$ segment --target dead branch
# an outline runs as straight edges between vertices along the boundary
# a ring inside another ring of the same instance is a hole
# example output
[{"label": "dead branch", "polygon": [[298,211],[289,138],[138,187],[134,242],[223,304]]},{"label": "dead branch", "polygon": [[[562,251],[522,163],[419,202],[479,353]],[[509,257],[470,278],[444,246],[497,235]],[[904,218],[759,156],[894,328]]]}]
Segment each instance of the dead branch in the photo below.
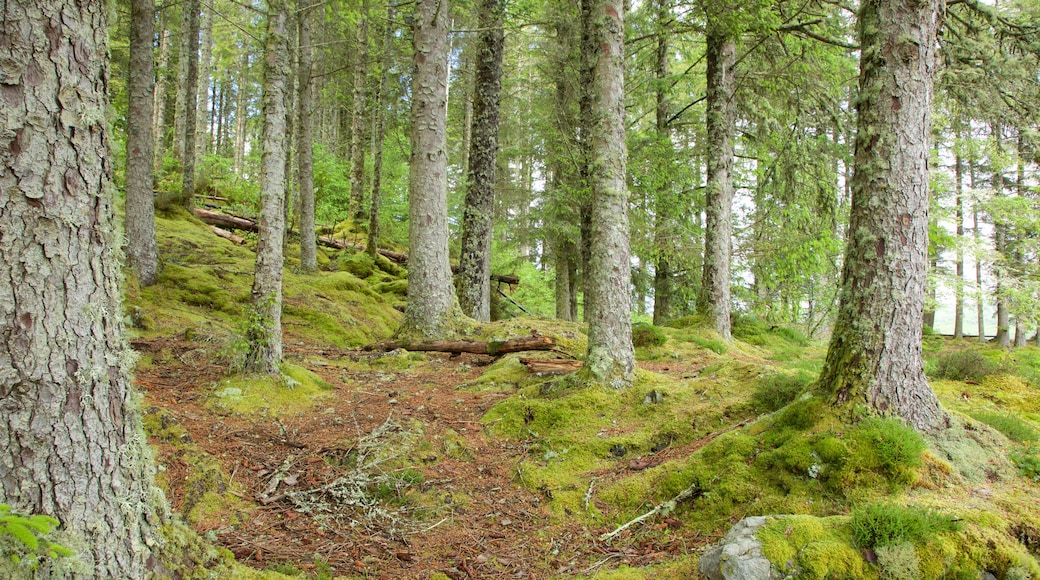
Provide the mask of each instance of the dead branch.
[{"label": "dead branch", "polygon": [[213,233],[220,237],[228,240],[237,245],[242,245],[247,241],[241,237],[236,235],[231,232],[217,226],[211,224],[210,228]]},{"label": "dead branch", "polygon": [[382,350],[387,351],[401,348],[410,351],[485,354],[493,356],[500,356],[507,353],[537,350],[550,350],[556,345],[550,337],[538,335],[529,336],[499,341],[480,341],[458,340],[424,341],[417,342],[397,341],[367,346],[364,350]]},{"label": "dead branch", "polygon": [[520,358],[520,363],[527,367],[530,372],[536,374],[566,374],[577,370],[583,366],[583,361],[575,360],[552,359],[530,358]]}]

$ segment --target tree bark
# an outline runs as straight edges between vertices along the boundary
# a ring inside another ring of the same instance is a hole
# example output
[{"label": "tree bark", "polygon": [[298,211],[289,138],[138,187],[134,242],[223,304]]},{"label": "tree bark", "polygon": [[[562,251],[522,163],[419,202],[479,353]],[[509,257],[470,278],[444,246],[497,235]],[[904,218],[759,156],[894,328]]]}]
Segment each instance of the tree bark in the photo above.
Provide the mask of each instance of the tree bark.
[{"label": "tree bark", "polygon": [[949,421],[923,374],[922,329],[928,242],[928,144],[931,127],[930,109],[936,70],[936,34],[941,22],[941,0],[866,0],[860,7],[859,27],[862,52],[850,224],[844,265],[840,307],[818,386],[838,404],[864,402],[879,413],[899,415],[919,430],[933,432],[944,428]]},{"label": "tree bark", "polygon": [[498,145],[500,96],[502,81],[502,64],[504,49],[504,22],[505,0],[483,0],[480,4],[479,26],[482,30],[478,46],[473,105],[473,117],[461,245],[459,281],[459,302],[464,313],[479,321],[490,322],[490,288],[489,281]]},{"label": "tree bark", "polygon": [[[993,266],[993,274],[996,282],[994,292],[996,300],[996,330],[995,339],[999,347],[1006,349],[1010,347],[1010,325],[1007,296],[1005,295],[1006,277],[1006,266],[1008,258],[1007,245],[1007,226],[1005,217],[994,218],[993,245],[996,256]],[[991,175],[994,198],[1004,197],[1004,179],[1003,168],[998,166]],[[998,158],[1002,155],[1003,143],[1003,130],[1001,125],[995,123],[992,128],[994,143]]]},{"label": "tree bark", "polygon": [[243,174],[246,143],[246,137],[247,101],[246,97],[247,93],[246,85],[249,67],[249,54],[244,52],[238,75],[235,114],[235,138],[233,168],[235,174],[240,176]]},{"label": "tree bark", "polygon": [[108,80],[107,5],[101,1],[36,0],[3,3],[0,27],[5,47],[0,79],[6,97],[0,111],[0,190],[5,200],[0,205],[0,333],[0,498],[20,510],[57,517],[62,527],[60,543],[77,550],[81,569],[72,573],[46,558],[35,572],[24,569],[27,578],[148,578],[156,531],[166,513],[165,501],[153,481],[153,467],[131,391],[129,374],[134,360],[124,337],[120,299],[119,244],[112,217],[112,158],[106,122]]},{"label": "tree bark", "polygon": [[494,356],[500,356],[508,353],[539,350],[550,350],[555,347],[554,341],[549,337],[536,335],[498,341],[439,340],[431,341],[398,341],[377,345],[373,348],[385,350],[401,349],[413,351],[483,354]]},{"label": "tree bark", "polygon": [[277,374],[282,358],[281,315],[283,258],[285,182],[285,139],[287,114],[286,99],[289,63],[288,50],[288,8],[286,0],[268,0],[267,38],[265,44],[265,69],[263,99],[263,152],[261,162],[261,216],[252,297],[253,317],[246,333],[249,346],[246,363],[247,370]]},{"label": "tree bark", "polygon": [[153,99],[153,111],[152,132],[154,143],[153,159],[154,173],[159,173],[162,168],[162,163],[165,146],[165,119],[167,96],[167,82],[170,53],[171,36],[165,25],[166,17],[162,16],[160,20],[159,47],[157,69],[155,80]]},{"label": "tree bark", "polygon": [[185,83],[186,87],[183,114],[184,123],[181,201],[189,210],[193,207],[195,190],[196,132],[197,105],[198,93],[198,44],[200,0],[189,0],[187,7],[188,11],[185,20],[185,32],[187,40],[187,59]]},{"label": "tree bark", "polygon": [[[654,295],[653,322],[656,326],[671,318],[672,270],[670,259],[671,231],[673,204],[673,186],[670,180],[665,182],[656,194],[654,210],[654,244],[657,255],[654,276]],[[670,104],[668,92],[669,62],[668,21],[672,18],[668,0],[657,0],[657,42],[655,78],[657,83],[656,92],[655,127],[658,139],[668,157],[664,161],[670,164],[672,151],[671,142],[671,132],[668,124]]]},{"label": "tree bark", "polygon": [[368,253],[374,258],[378,250],[378,244],[380,233],[380,223],[379,218],[381,198],[382,172],[386,126],[387,93],[390,70],[392,63],[392,42],[394,30],[393,22],[394,10],[394,3],[387,3],[387,9],[382,48],[382,60],[379,83],[375,102],[374,123],[372,151],[373,161],[372,189],[369,212]]},{"label": "tree bark", "polygon": [[128,92],[125,226],[127,241],[127,261],[140,285],[146,287],[155,283],[159,275],[159,265],[154,214],[153,136],[152,132],[154,57],[153,43],[155,10],[154,0],[135,0],[131,3],[130,54]]},{"label": "tree bark", "polygon": [[299,41],[300,49],[298,71],[299,94],[297,128],[297,166],[300,206],[299,219],[300,245],[300,264],[302,272],[309,273],[317,271],[317,260],[315,230],[315,199],[313,165],[313,138],[311,113],[314,106],[312,79],[312,32],[314,16],[311,15],[311,10],[320,10],[321,6],[305,10],[299,14]]},{"label": "tree bark", "polygon": [[960,126],[960,122],[956,120],[955,141],[955,165],[954,169],[955,187],[955,212],[957,244],[955,302],[954,339],[963,339],[964,307],[964,219],[963,160],[960,150],[962,143],[962,138]]},{"label": "tree bark", "polygon": [[195,156],[202,156],[209,152],[213,138],[209,131],[211,110],[210,103],[211,70],[213,50],[213,36],[214,14],[211,6],[203,6],[200,26],[201,34],[197,79],[197,101],[199,110],[196,116],[195,143]]},{"label": "tree bark", "polygon": [[592,161],[591,249],[586,310],[589,324],[588,352],[584,369],[593,380],[618,389],[632,384],[635,362],[631,334],[631,275],[628,218],[628,193],[626,185],[626,156],[624,96],[624,47],[623,0],[594,0],[591,4],[591,44],[584,46],[594,63],[592,111],[595,122],[590,133]]},{"label": "tree bark", "polygon": [[[361,221],[363,214],[362,209],[363,199],[365,158],[364,149],[364,122],[366,106],[366,82],[368,63],[368,0],[362,0],[362,14],[357,24],[356,37],[356,59],[353,80],[352,115],[350,152],[351,176],[350,212],[352,220],[356,223]],[[449,0],[440,0],[445,3]]]},{"label": "tree bark", "polygon": [[981,235],[979,213],[979,200],[976,187],[976,169],[975,158],[974,154],[969,157],[968,163],[969,173],[969,180],[973,195],[972,211],[973,215],[973,233],[975,252],[975,279],[976,313],[978,332],[977,340],[981,343],[986,343],[984,305],[984,289],[982,281],[982,271],[983,263],[980,256],[981,242]]},{"label": "tree bark", "polygon": [[734,158],[732,141],[735,130],[736,111],[734,98],[735,86],[734,70],[736,61],[735,43],[726,32],[710,25],[706,38],[707,85],[707,110],[706,115],[708,176],[705,194],[706,200],[706,227],[702,283],[698,300],[698,309],[726,341],[731,340],[730,315],[730,265],[732,245],[732,205],[734,193],[732,171]]},{"label": "tree bark", "polygon": [[411,159],[409,175],[409,194],[410,210],[409,233],[410,260],[408,277],[409,289],[405,314],[397,335],[401,337],[417,336],[423,339],[441,339],[453,334],[456,316],[460,314],[454,291],[449,261],[448,242],[446,115],[447,103],[447,56],[448,0],[419,0],[415,8],[413,31],[414,61],[411,92],[412,96]]}]

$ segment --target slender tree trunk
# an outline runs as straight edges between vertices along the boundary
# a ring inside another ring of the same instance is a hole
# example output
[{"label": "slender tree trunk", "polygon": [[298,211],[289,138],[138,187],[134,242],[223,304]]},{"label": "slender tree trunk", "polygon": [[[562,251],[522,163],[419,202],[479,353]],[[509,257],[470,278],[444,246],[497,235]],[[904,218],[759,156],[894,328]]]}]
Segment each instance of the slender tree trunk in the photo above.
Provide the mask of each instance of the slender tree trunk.
[{"label": "slender tree trunk", "polygon": [[379,218],[381,198],[381,183],[386,125],[385,119],[387,104],[387,93],[390,68],[392,64],[392,50],[394,6],[392,2],[388,2],[383,40],[380,78],[375,101],[376,105],[373,135],[372,155],[373,159],[373,170],[372,193],[370,203],[368,240],[367,251],[374,259],[378,251],[378,244],[380,233],[380,223]]},{"label": "slender tree trunk", "polygon": [[963,339],[964,307],[964,241],[964,208],[963,175],[963,159],[961,154],[962,138],[959,121],[955,133],[955,209],[957,248],[955,299],[954,339]]},{"label": "slender tree trunk", "polygon": [[976,167],[974,153],[969,158],[969,178],[973,196],[972,212],[973,216],[973,234],[975,250],[975,284],[976,310],[978,333],[978,342],[986,343],[984,303],[984,292],[982,271],[983,263],[981,259],[981,235],[979,213],[979,203],[978,192],[976,188]]},{"label": "slender tree trunk", "polygon": [[212,142],[212,135],[208,130],[211,125],[210,89],[211,85],[211,68],[213,49],[213,32],[214,16],[212,8],[204,5],[202,13],[200,53],[198,67],[198,86],[197,90],[199,109],[197,116],[195,149],[197,157],[207,154],[210,150]]},{"label": "slender tree trunk", "polygon": [[490,321],[490,265],[499,127],[499,106],[502,81],[502,62],[504,50],[504,31],[503,26],[505,0],[483,0],[480,4],[479,26],[482,30],[478,46],[473,111],[472,136],[467,179],[467,190],[464,211],[459,274],[459,299],[463,312],[474,319],[484,322]]},{"label": "slender tree trunk", "polygon": [[447,50],[448,0],[418,0],[415,9],[413,30],[414,58],[411,93],[412,97],[411,159],[409,177],[409,197],[410,201],[408,291],[405,315],[397,334],[401,338],[415,336],[426,339],[443,339],[455,333],[453,327],[458,310],[449,263],[447,209],[447,152],[446,133],[448,57]]},{"label": "slender tree trunk", "polygon": [[[365,169],[364,134],[366,103],[366,83],[368,64],[368,0],[362,0],[362,15],[357,24],[356,37],[357,49],[353,80],[352,114],[350,154],[351,172],[351,192],[350,207],[351,219],[358,224],[364,215],[362,211]],[[440,0],[445,3],[449,0]]]},{"label": "slender tree trunk", "polygon": [[[4,37],[4,104],[0,111],[0,191],[4,191],[0,213],[0,363],[0,499],[20,510],[59,518],[63,544],[78,551],[78,569],[72,572],[55,559],[44,558],[38,569],[15,568],[27,578],[146,578],[153,561],[156,533],[167,510],[161,492],[154,486],[152,464],[130,387],[134,359],[123,335],[118,247],[112,215],[112,158],[105,115],[108,89],[107,4],[101,1],[36,0],[29,2],[5,2],[0,9],[0,29]],[[150,84],[134,90],[134,101],[150,101]],[[134,16],[152,18],[147,6],[134,5]],[[141,119],[148,134],[151,115]]]},{"label": "slender tree trunk", "polygon": [[[294,149],[296,129],[295,114],[287,114],[285,119],[284,140],[284,174],[285,178],[284,195],[282,203],[284,226],[287,232],[292,232],[292,218],[295,207],[293,171],[293,165],[295,161]],[[289,65],[287,69],[286,86],[284,101],[287,113],[297,110],[296,104],[298,93],[296,73],[298,63],[299,45],[299,39],[296,33],[296,14],[292,9],[291,0],[280,0],[286,2],[286,9],[289,10],[287,24],[287,56]],[[283,236],[283,245],[288,240],[288,236]]]},{"label": "slender tree trunk", "polygon": [[582,48],[589,51],[594,64],[593,85],[594,96],[592,108],[595,121],[591,132],[592,176],[591,248],[586,312],[589,320],[588,353],[584,369],[593,380],[617,388],[630,386],[633,380],[634,356],[631,333],[631,276],[628,219],[628,193],[626,185],[626,158],[624,92],[624,47],[623,0],[592,0],[591,5],[591,43]]},{"label": "slender tree trunk", "polygon": [[859,28],[862,53],[852,189],[852,205],[839,311],[818,386],[838,404],[865,402],[877,412],[898,414],[919,430],[933,432],[944,428],[948,420],[924,376],[922,352],[922,321],[928,255],[928,144],[931,127],[930,111],[936,67],[936,34],[941,22],[942,0],[865,0],[860,7]]},{"label": "slender tree trunk", "polygon": [[300,49],[298,71],[299,94],[297,128],[297,165],[300,207],[299,218],[301,270],[308,273],[317,271],[315,220],[315,198],[313,168],[313,140],[311,112],[314,106],[314,99],[312,89],[312,30],[314,17],[310,10],[321,10],[321,6],[305,10],[299,14],[299,39]]},{"label": "slender tree trunk", "polygon": [[246,365],[250,371],[278,374],[282,356],[281,315],[283,258],[285,181],[285,128],[287,120],[286,99],[289,71],[288,40],[288,8],[286,0],[268,0],[268,19],[264,61],[263,116],[263,149],[260,172],[261,186],[261,217],[252,296],[253,322],[246,331],[249,348]]},{"label": "slender tree trunk", "polygon": [[707,316],[712,325],[725,340],[731,340],[730,317],[730,265],[732,242],[732,205],[734,192],[732,179],[733,157],[733,139],[736,115],[734,96],[735,86],[734,70],[736,61],[735,42],[724,32],[711,25],[706,35],[707,89],[707,136],[708,176],[706,188],[706,228],[702,284],[698,301],[698,310]]},{"label": "slender tree trunk", "polygon": [[[669,259],[673,242],[670,235],[672,222],[671,214],[674,210],[674,189],[672,183],[666,182],[657,193],[654,210],[655,218],[654,242],[657,254],[654,277],[654,295],[653,324],[659,324],[671,318],[672,268]],[[668,124],[670,104],[668,90],[670,52],[667,26],[671,17],[669,0],[657,0],[657,44],[655,77],[657,82],[656,91],[656,112],[655,125],[657,137],[667,157],[666,161],[670,164],[672,155],[671,132]],[[664,172],[668,171],[671,167],[665,167]]]},{"label": "slender tree trunk", "polygon": [[[1023,131],[1019,128],[1016,146],[1017,159],[1016,184],[1016,195],[1021,198],[1026,197],[1027,187],[1025,180],[1025,159],[1026,151]],[[1014,343],[1015,347],[1023,347],[1027,345],[1026,324],[1025,318],[1027,314],[1019,303],[1015,314],[1016,322]],[[1014,266],[1018,272],[1023,272],[1027,266],[1020,247],[1016,242],[1015,247],[1011,253],[1014,261]]]},{"label": "slender tree trunk", "polygon": [[191,0],[188,0],[180,4],[180,22],[177,67],[177,89],[175,97],[174,116],[174,123],[172,141],[175,159],[182,164],[184,159],[185,111],[189,92],[187,79],[188,71],[190,36],[189,31],[191,16]]},{"label": "slender tree trunk", "polygon": [[161,16],[160,21],[160,29],[157,73],[155,77],[153,100],[152,134],[154,142],[153,161],[154,172],[159,173],[162,168],[162,163],[165,147],[165,113],[167,97],[167,80],[170,56],[171,35],[165,26],[166,16]]},{"label": "slender tree trunk", "polygon": [[584,298],[582,306],[582,320],[587,323],[590,319],[589,307],[590,299],[590,272],[592,225],[592,141],[593,126],[595,122],[593,96],[595,57],[593,30],[594,8],[598,0],[581,0],[581,23],[579,67],[579,129],[578,134],[579,168],[578,172],[579,178],[580,195],[578,201],[579,242],[580,256],[581,288]]},{"label": "slender tree trunk", "polygon": [[195,184],[196,145],[195,138],[196,132],[198,73],[198,45],[200,0],[189,0],[187,7],[188,12],[185,21],[185,32],[187,36],[187,60],[185,84],[186,88],[183,113],[184,125],[183,148],[183,169],[181,195],[184,206],[190,210],[194,206]]},{"label": "slender tree trunk", "polygon": [[150,286],[157,281],[159,273],[158,251],[155,230],[153,190],[153,147],[152,120],[154,60],[153,42],[155,10],[154,0],[134,0],[131,4],[130,56],[128,89],[126,189],[126,214],[127,260],[141,286]]},{"label": "slender tree trunk", "polygon": [[[1010,334],[1010,324],[1007,297],[1005,291],[1007,271],[1006,266],[1008,261],[1007,234],[1007,226],[1005,218],[1001,217],[994,219],[993,243],[996,256],[993,271],[996,282],[995,287],[997,324],[995,339],[1000,348],[1009,348],[1011,343]],[[1002,167],[997,167],[992,175],[992,186],[995,198],[1004,197],[1004,175]],[[1002,152],[1003,128],[998,124],[993,124],[992,131],[998,158]]]},{"label": "slender tree trunk", "polygon": [[572,321],[571,314],[570,301],[572,281],[570,277],[570,263],[571,257],[568,253],[573,250],[565,243],[557,243],[554,253],[555,257],[555,314],[557,319]]},{"label": "slender tree trunk", "polygon": [[242,60],[237,81],[237,89],[235,111],[235,145],[233,165],[235,174],[239,176],[243,174],[246,142],[247,96],[247,79],[249,67],[249,54],[245,51],[242,56]]}]

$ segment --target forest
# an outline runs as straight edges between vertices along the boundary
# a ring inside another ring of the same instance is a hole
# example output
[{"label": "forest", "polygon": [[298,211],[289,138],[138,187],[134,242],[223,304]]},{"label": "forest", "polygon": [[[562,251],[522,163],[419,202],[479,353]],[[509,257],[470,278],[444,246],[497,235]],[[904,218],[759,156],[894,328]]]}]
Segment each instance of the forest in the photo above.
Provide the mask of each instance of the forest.
[{"label": "forest", "polygon": [[0,578],[267,578],[906,579],[1040,579],[1040,7],[1029,0],[409,0],[14,0],[4,3],[0,34]]}]

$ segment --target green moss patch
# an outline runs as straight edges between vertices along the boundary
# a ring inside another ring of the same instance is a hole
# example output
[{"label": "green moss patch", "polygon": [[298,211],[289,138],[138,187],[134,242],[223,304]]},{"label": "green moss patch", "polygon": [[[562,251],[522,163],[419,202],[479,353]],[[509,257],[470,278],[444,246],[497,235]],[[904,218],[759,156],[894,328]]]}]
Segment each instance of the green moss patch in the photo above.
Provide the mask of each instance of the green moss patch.
[{"label": "green moss patch", "polygon": [[286,416],[306,410],[331,395],[330,386],[309,370],[286,363],[281,366],[281,376],[257,375],[239,375],[228,378],[215,385],[206,404],[218,412],[246,414],[260,414],[276,416]]}]

